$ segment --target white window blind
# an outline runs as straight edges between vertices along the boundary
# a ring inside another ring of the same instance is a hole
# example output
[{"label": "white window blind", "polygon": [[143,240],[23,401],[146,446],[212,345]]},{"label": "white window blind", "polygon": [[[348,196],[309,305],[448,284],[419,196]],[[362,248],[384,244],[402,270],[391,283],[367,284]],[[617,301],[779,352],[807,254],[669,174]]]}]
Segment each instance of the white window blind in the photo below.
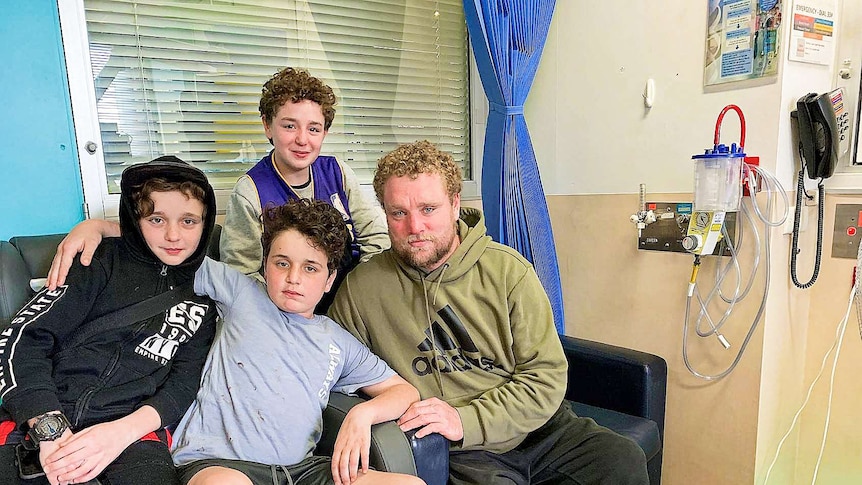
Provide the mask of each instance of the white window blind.
[{"label": "white window blind", "polygon": [[119,193],[119,176],[126,165],[148,161],[162,154],[174,154],[204,170],[216,189],[231,189],[236,179],[272,148],[263,132],[258,107],[262,84],[285,66],[304,68],[331,86],[338,98],[335,119],[320,153],[334,156],[353,167],[362,182],[370,182],[377,159],[401,143],[425,138],[452,153],[465,169],[465,178],[470,178],[468,74],[467,36],[461,0],[231,0],[84,0],[85,14],[109,193]]}]

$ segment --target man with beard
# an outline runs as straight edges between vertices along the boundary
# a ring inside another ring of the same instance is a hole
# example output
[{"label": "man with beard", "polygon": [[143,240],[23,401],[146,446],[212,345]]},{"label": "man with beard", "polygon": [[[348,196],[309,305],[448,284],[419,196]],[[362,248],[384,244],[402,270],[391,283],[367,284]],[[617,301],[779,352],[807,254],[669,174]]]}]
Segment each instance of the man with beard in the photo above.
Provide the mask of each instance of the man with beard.
[{"label": "man with beard", "polygon": [[[441,151],[425,140],[398,147],[379,161],[373,186],[386,215],[391,248],[358,265],[339,288],[329,314],[420,391],[421,401],[412,404],[397,422],[404,431],[418,428],[417,438],[436,432],[450,440],[450,483],[456,485],[569,484],[648,485],[645,455],[635,442],[596,424],[592,419],[576,417],[564,399],[568,365],[554,326],[550,302],[531,264],[513,249],[492,241],[486,234],[482,211],[461,207],[461,170],[449,154]],[[90,247],[85,235],[63,245],[57,259],[71,259],[78,248]],[[56,275],[62,265],[56,261],[51,274]]]},{"label": "man with beard", "polygon": [[451,156],[425,141],[400,146],[379,161],[374,180],[374,190],[386,214],[392,247],[351,271],[337,293],[329,314],[418,389],[423,400],[411,405],[398,422],[403,430],[418,429],[416,437],[439,433],[451,441],[450,484],[648,484],[645,455],[635,442],[597,425],[592,419],[576,417],[564,399],[568,365],[554,327],[550,303],[531,264],[512,248],[496,243],[487,236],[481,211],[461,206],[461,171]]}]

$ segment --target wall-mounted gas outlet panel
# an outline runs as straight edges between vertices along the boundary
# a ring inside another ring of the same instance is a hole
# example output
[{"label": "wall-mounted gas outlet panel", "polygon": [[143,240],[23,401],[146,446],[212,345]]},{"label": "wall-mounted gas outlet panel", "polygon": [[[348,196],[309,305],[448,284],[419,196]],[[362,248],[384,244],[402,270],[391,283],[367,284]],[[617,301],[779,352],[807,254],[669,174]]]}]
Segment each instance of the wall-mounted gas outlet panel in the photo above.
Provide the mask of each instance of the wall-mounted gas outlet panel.
[{"label": "wall-mounted gas outlet panel", "polygon": [[[648,225],[642,230],[638,242],[638,249],[657,251],[688,253],[682,246],[682,239],[686,236],[692,211],[692,202],[646,202],[646,209],[653,211],[656,217],[656,222]],[[736,213],[727,213],[725,220],[725,224],[732,238],[735,233]],[[712,255],[719,255],[723,249],[723,255],[730,255],[730,251],[723,244],[718,244]]]}]

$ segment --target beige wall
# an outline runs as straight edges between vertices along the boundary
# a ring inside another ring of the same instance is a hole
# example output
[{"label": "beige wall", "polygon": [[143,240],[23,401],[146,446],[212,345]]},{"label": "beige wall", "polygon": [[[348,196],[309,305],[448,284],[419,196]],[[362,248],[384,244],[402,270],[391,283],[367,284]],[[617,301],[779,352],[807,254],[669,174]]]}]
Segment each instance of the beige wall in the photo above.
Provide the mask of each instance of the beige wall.
[{"label": "beige wall", "polygon": [[[789,116],[797,98],[810,91],[827,91],[833,83],[833,67],[787,62],[784,48],[780,76],[761,82],[739,83],[709,89],[702,87],[706,1],[672,0],[659,6],[651,2],[560,0],[557,5],[548,41],[525,111],[545,187],[557,246],[567,317],[567,334],[655,353],[668,360],[669,376],[663,484],[761,484],[778,446],[819,367],[845,309],[853,260],[830,259],[833,197],[827,210],[823,266],[817,284],[810,290],[797,290],[788,279],[789,238],[780,228],[772,230],[771,279],[766,312],[736,370],[724,379],[710,383],[690,375],[682,359],[682,344],[686,287],[692,263],[691,256],[636,250],[636,230],[628,219],[637,208],[638,184],[645,183],[650,200],[691,201],[693,155],[711,146],[716,116],[727,103],[739,105],[747,121],[746,153],[761,156],[761,165],[777,175],[791,197],[795,188],[795,148]],[[862,482],[860,441],[852,427],[858,385],[853,375],[860,344],[853,315],[836,377],[829,437],[817,484]],[[820,382],[794,433],[787,440],[770,478],[770,484],[810,483],[826,412],[828,374]],[[755,317],[764,282],[762,273],[751,295],[733,313],[725,334],[734,346],[726,352],[714,340],[690,336],[688,350],[693,365],[702,372],[716,373],[730,365]],[[801,237],[800,279],[810,276],[816,212],[809,208],[811,223]],[[730,114],[722,127],[722,143],[738,142],[739,126]],[[655,79],[657,95],[653,109],[644,108],[641,96],[647,78]],[[709,282],[714,262],[704,262],[700,283]],[[740,259],[750,265],[754,255],[745,252]],[[787,45],[789,33],[786,20],[782,47]],[[792,2],[784,1],[788,13]]]},{"label": "beige wall", "polygon": [[[730,377],[714,383],[699,380],[688,373],[682,362],[682,339],[686,289],[693,259],[685,254],[638,251],[636,241],[637,233],[627,217],[637,207],[638,195],[549,196],[549,203],[560,260],[567,316],[567,334],[654,353],[667,359],[669,372],[663,484],[749,484],[753,475],[757,418],[757,392],[760,376],[760,331],[756,334],[744,358]],[[702,372],[717,373],[733,359],[712,339],[691,343],[689,350],[692,364]],[[727,335],[736,350],[743,340],[745,323],[734,317]],[[701,277],[708,279],[713,273],[713,261],[705,259]],[[659,195],[660,200],[690,200],[690,195]],[[735,311],[749,315],[754,298],[748,298],[745,307]]]},{"label": "beige wall", "polygon": [[[858,432],[859,404],[862,393],[862,381],[859,377],[862,366],[862,345],[857,308],[852,308],[848,319],[838,362],[835,369],[830,418],[826,444],[817,477],[817,484],[837,484],[862,483],[862,438]],[[816,376],[828,350],[836,341],[836,333],[847,309],[855,260],[831,258],[835,204],[862,204],[862,196],[828,196],[825,214],[824,242],[824,263],[816,283],[810,290],[810,308],[806,346],[806,358],[802,376],[806,389]],[[797,484],[811,483],[823,436],[828,405],[830,381],[834,360],[830,357],[806,407],[801,416],[798,455],[794,470]],[[799,278],[806,282],[811,274],[810,267],[800,271]]]}]

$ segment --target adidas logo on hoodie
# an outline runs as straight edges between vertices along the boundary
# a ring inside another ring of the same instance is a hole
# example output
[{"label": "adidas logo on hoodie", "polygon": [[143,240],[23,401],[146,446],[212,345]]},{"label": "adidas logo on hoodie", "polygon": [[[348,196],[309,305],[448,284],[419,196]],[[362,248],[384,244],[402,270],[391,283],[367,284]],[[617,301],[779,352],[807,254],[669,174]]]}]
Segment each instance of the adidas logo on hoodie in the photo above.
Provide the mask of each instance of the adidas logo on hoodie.
[{"label": "adidas logo on hoodie", "polygon": [[491,358],[481,356],[478,349],[466,328],[448,304],[437,312],[440,319],[447,326],[449,331],[435,319],[430,328],[425,331],[426,337],[417,347],[419,351],[431,353],[430,357],[423,355],[415,358],[412,363],[413,372],[420,377],[430,374],[435,367],[441,373],[463,372],[478,368],[489,371],[498,367]]}]

